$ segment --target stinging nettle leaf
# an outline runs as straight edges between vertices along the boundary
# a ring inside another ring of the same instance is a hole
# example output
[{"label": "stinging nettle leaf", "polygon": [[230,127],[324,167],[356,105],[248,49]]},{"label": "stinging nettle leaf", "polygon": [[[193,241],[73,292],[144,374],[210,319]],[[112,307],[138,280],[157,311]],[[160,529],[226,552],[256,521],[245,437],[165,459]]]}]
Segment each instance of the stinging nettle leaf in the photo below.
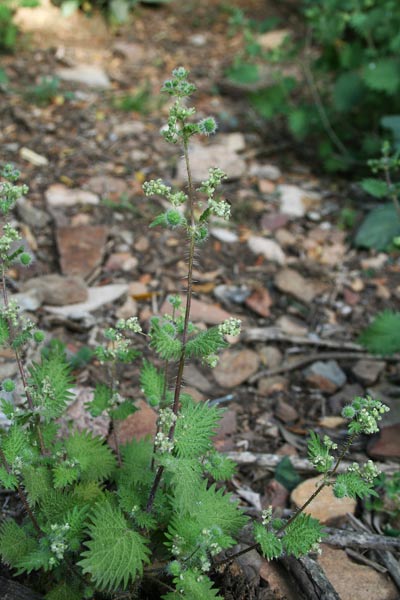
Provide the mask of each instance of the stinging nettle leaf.
[{"label": "stinging nettle leaf", "polygon": [[400,312],[394,312],[389,310],[385,310],[377,315],[372,322],[360,335],[358,341],[363,346],[370,352],[376,354],[391,355],[400,351]]},{"label": "stinging nettle leaf", "polygon": [[369,179],[364,179],[361,183],[362,189],[371,195],[378,198],[385,198],[388,194],[388,187],[385,181],[377,179],[371,178],[367,178]]}]

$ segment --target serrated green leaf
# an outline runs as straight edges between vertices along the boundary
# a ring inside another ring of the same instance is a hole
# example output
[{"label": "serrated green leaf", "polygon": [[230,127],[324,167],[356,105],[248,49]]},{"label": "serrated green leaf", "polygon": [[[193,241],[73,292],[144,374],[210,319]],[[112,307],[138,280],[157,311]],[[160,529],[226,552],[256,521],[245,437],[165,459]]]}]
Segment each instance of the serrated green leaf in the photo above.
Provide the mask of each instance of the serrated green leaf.
[{"label": "serrated green leaf", "polygon": [[0,317],[0,346],[4,346],[9,340],[9,328],[6,319],[1,316]]},{"label": "serrated green leaf", "polygon": [[278,464],[275,470],[274,479],[284,486],[288,491],[292,491],[300,482],[301,478],[295,469],[289,457],[285,456]]},{"label": "serrated green leaf", "polygon": [[252,63],[241,62],[236,65],[234,65],[227,70],[226,74],[229,79],[234,82],[240,84],[250,84],[258,82],[259,78],[259,70],[257,65]]},{"label": "serrated green leaf", "polygon": [[222,596],[218,595],[218,591],[213,586],[213,582],[203,573],[197,569],[191,569],[186,571],[185,571],[178,577],[174,578],[174,583],[179,591],[176,593],[169,593],[163,596],[163,600],[217,600],[223,600]]},{"label": "serrated green leaf", "polygon": [[182,343],[176,336],[177,333],[173,324],[169,322],[162,322],[157,316],[151,320],[151,329],[149,334],[150,338],[150,347],[154,348],[161,358],[168,360],[178,360],[182,350]]},{"label": "serrated green leaf", "polygon": [[347,112],[358,105],[363,98],[366,90],[365,85],[361,79],[357,72],[343,72],[337,79],[334,85],[332,97],[335,108],[340,112]]},{"label": "serrated green leaf", "polygon": [[49,422],[61,416],[68,402],[72,398],[70,389],[72,385],[72,381],[70,373],[70,367],[67,363],[65,353],[58,348],[51,348],[47,357],[42,357],[41,363],[34,363],[29,367],[30,378],[29,383],[32,387],[34,391],[31,395],[35,405],[40,411],[41,416]]},{"label": "serrated green leaf", "polygon": [[306,554],[310,551],[313,545],[319,543],[323,537],[325,537],[321,524],[318,520],[305,513],[300,513],[287,527],[282,541],[284,548],[288,554],[291,554],[297,558]]},{"label": "serrated green leaf", "polygon": [[288,116],[288,122],[289,128],[295,138],[300,140],[304,138],[308,133],[310,128],[310,120],[309,111],[302,108],[291,110]]},{"label": "serrated green leaf", "polygon": [[180,458],[199,458],[212,448],[212,438],[217,428],[221,415],[222,411],[215,406],[211,406],[207,403],[196,403],[191,400],[184,405],[179,413],[175,428],[174,447],[174,451]]},{"label": "serrated green leaf", "polygon": [[72,466],[67,463],[60,463],[55,466],[53,470],[53,477],[54,485],[55,489],[65,487],[73,483],[79,479],[80,471],[79,466]]},{"label": "serrated green leaf", "polygon": [[378,493],[374,489],[374,483],[365,481],[357,472],[347,472],[346,473],[342,473],[337,476],[333,489],[335,496],[337,489],[341,488],[342,494],[341,492],[340,497],[346,496],[354,499],[358,498],[362,499],[372,495],[379,497]]},{"label": "serrated green leaf", "polygon": [[17,487],[18,483],[18,479],[16,475],[11,472],[8,472],[4,467],[0,467],[0,482],[2,486],[5,490],[15,490]]},{"label": "serrated green leaf", "polygon": [[205,331],[200,332],[194,337],[188,340],[185,347],[186,355],[188,358],[192,357],[201,358],[217,352],[221,349],[227,347],[228,343],[224,339],[223,335],[219,331],[218,327],[213,327]]},{"label": "serrated green leaf", "polygon": [[147,400],[151,406],[157,406],[163,399],[163,395],[165,387],[165,378],[163,373],[156,368],[153,364],[148,361],[144,361],[140,374],[140,382],[142,390]]},{"label": "serrated green leaf", "polygon": [[23,468],[22,474],[24,487],[29,499],[29,503],[34,506],[40,501],[49,493],[53,486],[51,473],[47,467],[34,465],[28,465]]},{"label": "serrated green leaf", "polygon": [[385,181],[379,179],[370,178],[362,180],[361,185],[364,191],[375,197],[380,198],[385,198],[388,194],[388,187]]},{"label": "serrated green leaf", "polygon": [[400,69],[399,60],[392,58],[383,58],[368,63],[364,68],[362,72],[362,76],[363,80],[368,87],[373,90],[385,92],[389,94],[395,94],[400,85]]},{"label": "serrated green leaf", "polygon": [[386,115],[381,118],[380,123],[382,127],[391,131],[393,138],[394,145],[396,150],[400,150],[400,115]]},{"label": "serrated green leaf", "polygon": [[113,390],[105,384],[99,383],[96,385],[92,401],[86,404],[86,406],[93,417],[97,417],[99,416],[110,407],[113,394]]},{"label": "serrated green leaf", "polygon": [[95,481],[101,481],[107,479],[112,473],[116,465],[116,460],[111,450],[101,438],[92,436],[92,433],[83,431],[85,432],[76,432],[66,440],[65,445],[68,459],[77,462],[80,470],[80,478],[83,482],[92,480]]},{"label": "serrated green leaf", "polygon": [[203,470],[210,475],[217,481],[225,481],[231,479],[235,472],[236,468],[236,463],[224,455],[216,451],[211,451],[203,462]]},{"label": "serrated green leaf", "polygon": [[357,247],[372,248],[381,251],[387,250],[394,238],[400,235],[400,221],[393,203],[389,203],[382,206],[380,206],[372,210],[367,216],[361,225],[355,237],[354,243]]},{"label": "serrated green leaf", "polygon": [[147,546],[147,540],[137,532],[132,530],[120,509],[114,507],[108,502],[104,502],[95,507],[89,528],[90,539],[84,543],[87,548],[82,554],[82,560],[77,564],[83,568],[83,574],[89,574],[94,582],[100,589],[109,590],[115,590],[120,586],[126,590],[127,585],[143,573],[143,564],[149,562],[150,551]]},{"label": "serrated green leaf", "polygon": [[17,567],[22,560],[37,548],[37,541],[27,533],[24,528],[20,526],[13,520],[6,520],[0,526],[0,555],[5,563],[13,567]]},{"label": "serrated green leaf", "polygon": [[82,600],[82,595],[77,586],[71,586],[69,582],[63,581],[58,584],[49,592],[45,595],[45,600]]},{"label": "serrated green leaf", "polygon": [[139,409],[134,405],[132,400],[125,400],[109,412],[112,419],[117,420],[124,420]]},{"label": "serrated green leaf", "polygon": [[377,315],[369,326],[363,331],[359,337],[358,342],[370,352],[376,354],[390,355],[400,351],[400,312],[396,312],[385,310]]},{"label": "serrated green leaf", "polygon": [[272,532],[266,530],[264,526],[260,523],[255,522],[253,526],[254,530],[254,537],[256,542],[260,545],[263,556],[268,560],[271,560],[279,557],[282,555],[283,549],[282,541]]}]

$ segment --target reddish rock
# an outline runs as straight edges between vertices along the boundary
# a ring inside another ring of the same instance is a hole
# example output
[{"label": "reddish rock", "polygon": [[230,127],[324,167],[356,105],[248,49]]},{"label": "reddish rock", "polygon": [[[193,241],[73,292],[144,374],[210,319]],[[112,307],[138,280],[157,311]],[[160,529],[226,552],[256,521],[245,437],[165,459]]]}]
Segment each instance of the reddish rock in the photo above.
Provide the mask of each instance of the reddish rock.
[{"label": "reddish rock", "polygon": [[[133,439],[139,440],[147,436],[155,436],[156,430],[157,414],[145,401],[141,400],[135,404],[139,410],[127,417],[125,420],[116,422],[116,428],[119,444],[123,445],[129,442]],[[113,445],[113,436],[110,436],[109,442],[112,447]]]},{"label": "reddish rock", "polygon": [[289,492],[281,483],[274,479],[272,479],[267,485],[265,489],[264,494],[262,498],[262,505],[265,509],[270,506],[275,507],[286,507],[289,496]]},{"label": "reddish rock", "polygon": [[258,288],[252,292],[250,296],[246,298],[245,302],[246,306],[262,317],[266,317],[270,316],[270,310],[269,310],[273,303],[272,299],[268,291],[264,288]]},{"label": "reddish rock", "polygon": [[218,451],[225,452],[233,450],[234,446],[232,435],[236,432],[237,428],[237,419],[236,412],[230,408],[229,410],[225,411],[219,424],[218,430],[214,438],[214,446]]},{"label": "reddish rock", "polygon": [[233,388],[244,382],[257,371],[259,363],[259,359],[257,354],[250,350],[247,349],[238,351],[227,350],[221,355],[219,363],[213,371],[214,378],[221,387]]},{"label": "reddish rock", "polygon": [[288,403],[280,399],[277,404],[275,411],[275,416],[279,419],[285,423],[293,422],[297,420],[299,416],[297,410],[292,406]]},{"label": "reddish rock", "polygon": [[[356,506],[356,501],[351,498],[335,498],[331,486],[325,486],[322,490],[312,501],[307,507],[304,512],[319,520],[324,523],[334,520],[340,517],[344,517],[348,513],[354,514]],[[306,480],[301,483],[292,491],[291,500],[297,508],[303,505],[308,498],[314,493],[322,479],[321,475]]]},{"label": "reddish rock", "polygon": [[322,567],[327,577],[342,600],[398,600],[398,591],[388,575],[380,573],[370,567],[364,565],[358,564],[349,558],[344,550],[334,548],[322,543],[322,553],[318,560]]},{"label": "reddish rock", "polygon": [[262,216],[261,221],[261,225],[262,229],[268,231],[272,233],[278,229],[285,227],[289,220],[289,218],[287,215],[279,213],[267,213]]},{"label": "reddish rock", "polygon": [[[199,321],[211,325],[219,324],[233,315],[224,310],[216,304],[211,304],[192,298],[191,305],[191,320],[194,322]],[[160,314],[172,314],[172,309],[171,304],[166,300],[161,307]],[[186,307],[186,298],[182,295],[182,307]]]},{"label": "reddish rock", "polygon": [[58,227],[56,235],[62,273],[69,275],[79,275],[83,277],[87,276],[101,263],[104,251],[108,233],[108,228],[100,225],[95,226],[86,225],[75,227]]},{"label": "reddish rock", "polygon": [[371,440],[368,445],[368,454],[373,458],[400,458],[400,423],[391,425],[380,428],[380,432],[379,437]]}]

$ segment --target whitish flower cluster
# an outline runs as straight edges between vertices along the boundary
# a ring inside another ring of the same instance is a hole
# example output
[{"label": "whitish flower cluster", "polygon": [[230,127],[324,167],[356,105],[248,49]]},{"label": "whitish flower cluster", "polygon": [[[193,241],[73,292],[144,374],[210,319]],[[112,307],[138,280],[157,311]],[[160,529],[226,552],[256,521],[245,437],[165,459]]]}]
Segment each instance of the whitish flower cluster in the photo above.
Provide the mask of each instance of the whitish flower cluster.
[{"label": "whitish flower cluster", "polygon": [[389,411],[389,407],[378,400],[373,399],[367,395],[368,396],[355,398],[351,405],[344,407],[342,412],[342,416],[348,419],[352,419],[349,425],[349,432],[359,434],[372,434],[378,432],[378,421],[380,421],[385,413]]},{"label": "whitish flower cluster", "polygon": [[62,560],[67,549],[68,549],[68,545],[65,539],[66,535],[70,529],[69,522],[62,525],[54,524],[51,525],[51,535],[50,533],[51,542],[50,549],[54,556],[55,557],[50,558],[49,563],[52,567],[57,564],[57,560]]},{"label": "whitish flower cluster", "polygon": [[182,191],[177,191],[173,192],[171,187],[163,183],[162,179],[157,179],[148,181],[143,184],[143,189],[146,196],[157,195],[164,197],[169,201],[170,201],[173,206],[178,207],[185,203],[188,198],[186,194]]},{"label": "whitish flower cluster", "polygon": [[1,317],[10,322],[13,327],[17,327],[19,323],[19,312],[20,308],[14,300],[10,300],[7,306],[1,307],[0,312]]},{"label": "whitish flower cluster", "polygon": [[142,333],[142,329],[137,317],[131,317],[127,319],[119,319],[116,325],[116,328],[120,330],[125,330],[129,331],[133,333]]},{"label": "whitish flower cluster", "polygon": [[168,435],[163,432],[160,432],[156,434],[154,442],[155,447],[163,454],[166,453],[171,453],[174,447],[174,442],[169,439]]},{"label": "whitish flower cluster", "polygon": [[241,328],[241,320],[236,318],[231,317],[222,322],[218,327],[219,332],[223,335],[236,336],[240,334]]},{"label": "whitish flower cluster", "polygon": [[222,169],[215,167],[209,168],[209,175],[208,179],[202,182],[198,190],[206,194],[209,199],[214,195],[216,189],[227,176]]},{"label": "whitish flower cluster", "polygon": [[261,515],[262,521],[262,525],[265,526],[266,526],[271,522],[272,518],[272,510],[273,512],[272,506],[267,507],[269,508],[263,510]]},{"label": "whitish flower cluster", "polygon": [[330,439],[329,436],[325,435],[323,439],[323,443],[325,447],[329,450],[336,450],[338,447],[339,446]]},{"label": "whitish flower cluster", "polygon": [[371,460],[368,460],[361,468],[357,463],[353,463],[347,470],[351,472],[357,473],[362,479],[371,484],[374,480],[380,473],[379,469],[376,466]]},{"label": "whitish flower cluster", "polygon": [[218,355],[214,354],[210,354],[210,355],[203,357],[202,360],[203,363],[211,368],[215,368],[218,363],[219,359]]},{"label": "whitish flower cluster", "polygon": [[162,429],[169,429],[175,423],[177,419],[177,415],[175,415],[171,408],[167,408],[163,409],[160,409],[159,414],[158,420],[159,424]]},{"label": "whitish flower cluster", "polygon": [[229,204],[224,200],[216,200],[213,198],[209,198],[208,202],[208,206],[212,214],[222,218],[225,220],[229,220],[231,215],[231,208]]},{"label": "whitish flower cluster", "polygon": [[21,239],[21,237],[17,230],[8,223],[3,226],[3,234],[0,238],[0,255],[3,260],[6,261],[8,260],[8,255],[12,244],[17,240]]}]

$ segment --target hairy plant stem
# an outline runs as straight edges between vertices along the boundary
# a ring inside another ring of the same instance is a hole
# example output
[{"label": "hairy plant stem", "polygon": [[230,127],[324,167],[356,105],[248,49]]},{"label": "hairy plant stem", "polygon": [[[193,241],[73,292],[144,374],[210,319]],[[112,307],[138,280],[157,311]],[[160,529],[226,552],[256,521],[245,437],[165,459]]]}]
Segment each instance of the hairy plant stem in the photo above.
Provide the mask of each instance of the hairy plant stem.
[{"label": "hairy plant stem", "polygon": [[[287,528],[307,507],[329,483],[329,480],[334,476],[338,469],[340,464],[357,436],[354,432],[349,438],[342,448],[334,466],[324,477],[321,483],[314,492],[301,507],[298,508],[293,514],[275,533],[277,536],[283,533]],[[259,543],[254,543],[242,550],[233,554],[223,560],[215,562],[213,567],[216,567],[228,563],[237,558],[249,552],[254,549],[259,549]]]},{"label": "hairy plant stem", "polygon": [[[42,537],[43,533],[30,507],[26,496],[20,484],[18,482],[16,485],[17,492],[26,512],[39,536]],[[4,467],[9,475],[11,471],[3,451],[4,450],[0,449],[0,459]]]},{"label": "hairy plant stem", "polygon": [[[26,374],[21,358],[17,349],[11,344],[15,357],[18,369],[21,379],[28,405],[31,412],[35,411],[33,400],[29,392]],[[40,425],[40,416],[35,414],[36,427],[41,453],[44,457],[47,453]],[[6,283],[4,264],[1,267],[1,285],[4,305],[6,309],[9,307],[8,295]],[[7,320],[12,341],[14,341],[14,327],[9,317]]]},{"label": "hairy plant stem", "polygon": [[[175,383],[173,405],[172,409],[175,416],[177,415],[180,407],[180,398],[182,387],[186,353],[186,344],[190,315],[193,290],[193,272],[195,244],[195,224],[194,209],[195,195],[189,159],[188,139],[183,138],[183,148],[188,180],[189,216],[190,220],[189,235],[189,250],[187,280],[186,299],[186,303],[183,328],[181,341],[182,347],[180,355]],[[157,491],[164,471],[164,465],[158,467],[154,481],[151,489],[146,507],[146,512],[150,513],[152,509]],[[176,420],[171,425],[168,435],[168,439],[172,441],[174,436]]]}]

